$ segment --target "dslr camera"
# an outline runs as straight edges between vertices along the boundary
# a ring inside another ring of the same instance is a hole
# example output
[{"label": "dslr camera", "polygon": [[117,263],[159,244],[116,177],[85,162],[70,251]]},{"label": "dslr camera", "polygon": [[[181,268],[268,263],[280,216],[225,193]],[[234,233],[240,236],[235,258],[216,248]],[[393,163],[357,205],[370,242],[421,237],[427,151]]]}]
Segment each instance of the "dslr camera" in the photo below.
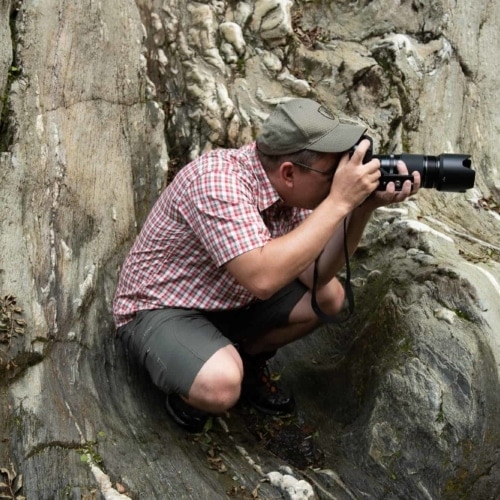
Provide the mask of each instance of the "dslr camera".
[{"label": "dslr camera", "polygon": [[[470,155],[464,154],[442,154],[438,156],[431,156],[415,154],[404,154],[377,155],[373,154],[373,139],[364,134],[357,143],[364,139],[370,140],[370,146],[365,155],[362,163],[366,163],[374,159],[379,159],[381,175],[378,190],[385,190],[389,182],[394,182],[397,190],[401,190],[405,180],[413,181],[412,175],[402,175],[398,173],[397,166],[398,159],[404,161],[410,173],[417,171],[421,174],[421,188],[434,188],[440,191],[451,192],[464,192],[474,186],[475,178],[475,172],[471,167]],[[352,150],[351,155],[357,146],[356,144]]]}]

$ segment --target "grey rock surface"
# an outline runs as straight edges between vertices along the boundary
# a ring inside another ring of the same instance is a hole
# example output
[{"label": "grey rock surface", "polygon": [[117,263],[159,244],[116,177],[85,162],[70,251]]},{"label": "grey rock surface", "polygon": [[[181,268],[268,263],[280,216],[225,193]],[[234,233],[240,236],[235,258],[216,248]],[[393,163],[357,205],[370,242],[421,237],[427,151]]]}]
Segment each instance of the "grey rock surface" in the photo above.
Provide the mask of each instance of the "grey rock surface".
[{"label": "grey rock surface", "polygon": [[[499,448],[500,286],[499,74],[494,65],[499,51],[500,4],[496,2],[428,2],[339,1],[333,2],[279,0],[178,2],[171,0],[101,2],[58,0],[0,1],[0,82],[2,118],[0,132],[0,479],[26,498],[263,498],[267,499],[454,498],[494,499],[500,496]],[[280,351],[273,367],[293,386],[300,411],[291,421],[262,419],[242,405],[214,420],[202,436],[186,436],[165,417],[164,398],[115,343],[110,308],[119,267],[152,203],[181,165],[213,147],[236,147],[252,140],[275,103],[296,96],[315,97],[342,114],[359,117],[369,125],[378,152],[413,152],[433,155],[452,151],[472,154],[477,186],[466,193],[441,193],[429,188],[399,208],[377,210],[352,265],[357,314],[345,325],[323,329]]]},{"label": "grey rock surface", "polygon": [[9,24],[10,18],[10,2],[6,1],[0,2],[0,97],[0,115],[2,115],[4,106],[6,102],[7,94],[6,90],[8,78],[12,71],[11,67],[12,63],[12,41]]}]

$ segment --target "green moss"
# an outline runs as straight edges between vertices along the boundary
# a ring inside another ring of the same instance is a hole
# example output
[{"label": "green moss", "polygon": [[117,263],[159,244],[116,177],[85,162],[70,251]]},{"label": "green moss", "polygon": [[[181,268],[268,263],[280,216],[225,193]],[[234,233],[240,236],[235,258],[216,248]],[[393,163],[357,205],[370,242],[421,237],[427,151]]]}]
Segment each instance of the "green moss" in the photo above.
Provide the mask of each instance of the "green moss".
[{"label": "green moss", "polygon": [[448,480],[443,489],[443,494],[444,498],[448,498],[456,500],[466,499],[467,495],[464,491],[464,485],[468,479],[469,473],[464,469],[459,469],[456,474],[454,478]]},{"label": "green moss", "polygon": [[[351,331],[360,331],[359,338],[355,341],[346,357],[341,370],[347,370],[352,383],[352,387],[355,388],[358,408],[363,407],[367,395],[372,393],[373,386],[378,383],[379,377],[388,371],[399,367],[405,364],[407,359],[415,356],[415,344],[406,324],[404,315],[398,310],[398,305],[392,302],[392,296],[388,295],[392,287],[391,272],[383,272],[377,281],[372,281],[366,291],[355,298],[358,304],[372,305],[354,318]],[[405,290],[400,288],[398,294],[404,296]]]},{"label": "green moss", "polygon": [[236,73],[237,73],[239,77],[244,78],[246,77],[246,63],[245,58],[240,56],[237,61],[236,64]]},{"label": "green moss", "polygon": [[80,459],[82,463],[91,464],[102,464],[103,460],[101,455],[97,452],[97,442],[93,441],[87,443],[82,447],[77,450],[80,454]]},{"label": "green moss", "polygon": [[462,319],[469,321],[469,322],[473,320],[472,319],[469,314],[466,313],[468,312],[461,310],[463,309],[455,309],[454,311],[457,316]]}]

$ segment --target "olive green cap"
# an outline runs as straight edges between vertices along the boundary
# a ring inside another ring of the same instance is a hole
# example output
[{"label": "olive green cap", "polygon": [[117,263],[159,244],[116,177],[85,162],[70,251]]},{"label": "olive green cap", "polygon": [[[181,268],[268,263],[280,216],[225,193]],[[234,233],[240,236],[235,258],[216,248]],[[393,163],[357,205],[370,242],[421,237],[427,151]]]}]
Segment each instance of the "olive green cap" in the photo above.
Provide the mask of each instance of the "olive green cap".
[{"label": "olive green cap", "polygon": [[347,151],[355,145],[366,130],[365,126],[352,121],[336,117],[324,106],[314,100],[305,98],[297,98],[279,104],[264,123],[261,132],[256,141],[258,149],[267,155],[279,155],[293,153],[305,149],[320,152],[327,152],[334,153]]}]

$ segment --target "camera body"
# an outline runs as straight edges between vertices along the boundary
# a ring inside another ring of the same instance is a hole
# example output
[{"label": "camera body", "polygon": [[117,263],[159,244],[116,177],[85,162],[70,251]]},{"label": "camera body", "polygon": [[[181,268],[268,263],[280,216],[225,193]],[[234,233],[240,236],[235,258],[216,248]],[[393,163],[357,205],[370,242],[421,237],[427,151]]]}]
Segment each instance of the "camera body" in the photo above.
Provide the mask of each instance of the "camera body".
[{"label": "camera body", "polygon": [[[464,192],[474,186],[475,178],[475,172],[471,167],[470,155],[464,154],[442,154],[438,156],[431,156],[414,154],[384,155],[373,155],[373,139],[365,134],[360,140],[367,139],[371,142],[363,160],[363,164],[375,159],[379,159],[380,163],[381,176],[378,190],[385,190],[389,182],[395,182],[396,190],[400,190],[405,180],[413,181],[412,175],[403,175],[398,173],[397,166],[398,159],[404,161],[409,172],[419,171],[421,178],[421,188],[434,188],[440,191],[451,192]],[[352,151],[356,148],[357,144]]]}]

